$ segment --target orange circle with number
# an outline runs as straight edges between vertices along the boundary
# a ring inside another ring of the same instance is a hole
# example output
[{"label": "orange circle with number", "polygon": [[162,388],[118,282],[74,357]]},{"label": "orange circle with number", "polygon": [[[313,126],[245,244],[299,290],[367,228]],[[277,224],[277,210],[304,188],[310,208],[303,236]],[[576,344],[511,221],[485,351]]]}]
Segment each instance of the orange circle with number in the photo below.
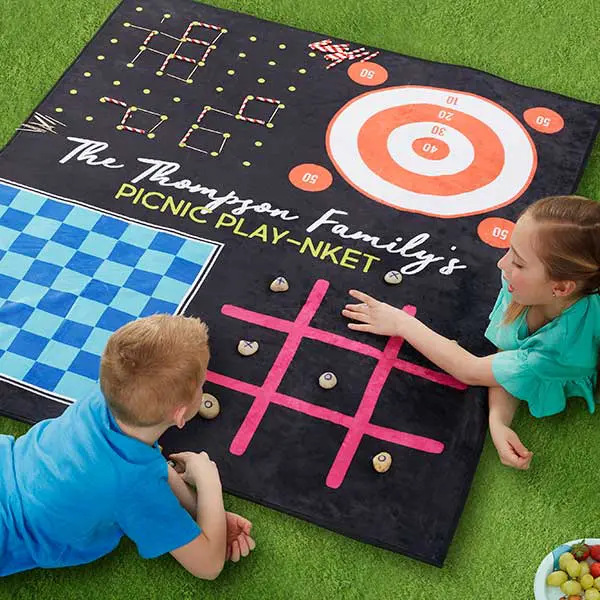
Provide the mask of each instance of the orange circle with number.
[{"label": "orange circle with number", "polygon": [[355,62],[350,65],[347,72],[349,77],[356,83],[367,86],[373,86],[383,84],[388,78],[388,71],[382,66],[376,63],[370,62]]},{"label": "orange circle with number", "polygon": [[415,153],[423,158],[430,160],[441,160],[445,158],[449,155],[450,151],[448,144],[438,138],[425,137],[416,139],[412,144],[412,148]]},{"label": "orange circle with number", "polygon": [[550,109],[542,107],[535,107],[526,110],[523,114],[525,120],[528,125],[540,133],[550,134],[556,133],[564,128],[564,120],[560,114]]},{"label": "orange circle with number", "polygon": [[508,248],[510,245],[510,239],[515,226],[514,223],[506,219],[496,217],[493,217],[482,220],[477,229],[478,235],[483,242],[495,248]]},{"label": "orange circle with number", "polygon": [[325,168],[317,164],[305,163],[295,166],[289,173],[288,177],[290,182],[296,187],[304,191],[315,192],[322,191],[328,188],[333,183],[333,175]]}]

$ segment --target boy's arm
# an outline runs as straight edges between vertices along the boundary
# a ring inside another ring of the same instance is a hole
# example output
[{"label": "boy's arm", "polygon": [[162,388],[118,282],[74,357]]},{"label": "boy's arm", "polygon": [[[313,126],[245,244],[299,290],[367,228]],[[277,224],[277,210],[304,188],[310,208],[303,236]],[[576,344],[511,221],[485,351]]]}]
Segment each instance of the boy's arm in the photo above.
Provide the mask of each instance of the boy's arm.
[{"label": "boy's arm", "polygon": [[197,497],[196,493],[182,478],[171,465],[168,465],[168,482],[173,492],[185,510],[196,520],[197,513]]},{"label": "boy's arm", "polygon": [[187,544],[172,551],[171,555],[189,572],[195,576],[204,579],[215,579],[220,573],[224,565],[226,554],[226,521],[220,480],[216,466],[204,452],[197,454],[189,452],[183,452],[172,457],[185,465],[184,483],[188,481],[196,487],[197,492],[196,511],[196,520],[202,531],[199,536]]}]

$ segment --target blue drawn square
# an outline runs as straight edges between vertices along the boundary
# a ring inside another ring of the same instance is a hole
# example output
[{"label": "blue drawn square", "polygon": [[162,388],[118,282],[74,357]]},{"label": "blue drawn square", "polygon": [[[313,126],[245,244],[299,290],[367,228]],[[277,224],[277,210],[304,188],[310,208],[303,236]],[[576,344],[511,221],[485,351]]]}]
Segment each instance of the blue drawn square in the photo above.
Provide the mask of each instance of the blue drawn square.
[{"label": "blue drawn square", "polygon": [[36,360],[39,356],[48,342],[47,338],[22,330],[17,335],[9,347],[8,351],[31,359]]},{"label": "blue drawn square", "polygon": [[44,203],[46,199],[39,195],[26,190],[20,190],[18,194],[14,198],[11,204],[12,208],[34,215],[35,215]]},{"label": "blue drawn square", "polygon": [[204,265],[216,247],[212,244],[198,241],[186,240],[184,244],[177,254],[178,257],[200,265]]},{"label": "blue drawn square", "polygon": [[25,304],[6,301],[0,305],[0,323],[7,325],[11,325],[16,327],[21,328],[31,315],[35,309]]},{"label": "blue drawn square", "polygon": [[61,317],[36,309],[33,312],[22,328],[27,331],[49,338],[53,336],[63,321]]},{"label": "blue drawn square", "polygon": [[75,251],[75,250],[69,247],[56,243],[52,241],[48,241],[37,257],[39,260],[43,260],[60,266],[65,266],[72,257]]},{"label": "blue drawn square", "polygon": [[69,320],[91,326],[95,326],[98,321],[106,309],[105,305],[90,299],[79,297],[67,315]]},{"label": "blue drawn square", "polygon": [[122,264],[130,266],[135,266],[144,252],[144,250],[133,245],[124,243],[119,241],[109,256],[109,260]]},{"label": "blue drawn square", "polygon": [[201,269],[201,265],[196,264],[186,260],[176,257],[172,263],[166,274],[167,276],[189,284],[193,283]]},{"label": "blue drawn square", "polygon": [[0,218],[0,225],[19,231],[22,231],[25,226],[32,220],[33,216],[27,213],[9,208]]},{"label": "blue drawn square", "polygon": [[112,332],[99,328],[95,328],[90,335],[83,346],[82,349],[88,352],[101,356],[108,340],[112,334]]},{"label": "blue drawn square", "polygon": [[19,279],[22,279],[34,262],[32,258],[23,255],[7,252],[0,260],[0,273],[12,277]]},{"label": "blue drawn square", "polygon": [[60,272],[62,270],[57,266],[40,260],[36,260],[32,264],[30,268],[24,276],[24,280],[48,287],[50,287]]},{"label": "blue drawn square", "polygon": [[158,232],[152,244],[148,247],[151,249],[175,255],[179,251],[185,240],[179,237],[163,232]]},{"label": "blue drawn square", "polygon": [[2,226],[1,223],[1,217],[0,219],[0,249],[4,250],[8,250],[10,246],[19,235],[19,232]]},{"label": "blue drawn square", "polygon": [[11,325],[3,324],[0,328],[0,350],[5,351],[10,345],[20,330],[20,328]]},{"label": "blue drawn square", "polygon": [[26,304],[33,307],[37,306],[39,302],[47,292],[47,288],[27,281],[21,281],[12,293],[9,299],[11,301]]},{"label": "blue drawn square", "polygon": [[73,256],[71,260],[67,263],[66,267],[79,273],[92,277],[95,273],[103,261],[95,256],[78,251]]},{"label": "blue drawn square", "polygon": [[97,384],[91,381],[87,378],[68,371],[62,376],[62,378],[53,391],[55,393],[74,400],[83,399],[88,395]]},{"label": "blue drawn square", "polygon": [[47,312],[63,317],[68,313],[77,297],[74,295],[67,292],[63,292],[51,289],[50,289],[38,305],[38,308]]},{"label": "blue drawn square", "polygon": [[69,269],[63,269],[56,278],[52,286],[53,289],[59,291],[79,295],[81,292],[87,285],[91,279],[90,277]]},{"label": "blue drawn square", "polygon": [[0,358],[0,372],[15,379],[22,380],[26,374],[34,364],[33,360],[22,356],[13,354],[9,352],[5,352]]},{"label": "blue drawn square", "polygon": [[60,223],[54,220],[42,217],[35,216],[27,225],[23,230],[23,233],[33,235],[44,240],[50,240],[51,238],[56,232],[60,226]]},{"label": "blue drawn square", "polygon": [[120,286],[122,286],[128,278],[133,269],[110,261],[104,261],[96,272],[94,278],[100,281]]},{"label": "blue drawn square", "polygon": [[147,249],[156,237],[157,231],[147,227],[136,225],[130,225],[125,231],[120,239],[122,242],[129,243],[142,248]]},{"label": "blue drawn square", "polygon": [[46,240],[23,233],[21,233],[13,243],[8,250],[17,253],[36,258],[46,243]]},{"label": "blue drawn square", "polygon": [[9,297],[17,286],[19,282],[19,279],[15,278],[5,275],[0,272],[0,297],[5,299]]},{"label": "blue drawn square", "polygon": [[92,230],[95,233],[110,237],[118,240],[128,227],[127,223],[113,217],[102,215],[95,224]]},{"label": "blue drawn square", "polygon": [[97,326],[112,332],[115,331],[127,323],[135,319],[135,316],[110,307],[108,307],[101,318],[96,325]]},{"label": "blue drawn square", "polygon": [[148,295],[139,293],[131,289],[121,288],[111,304],[111,306],[131,315],[138,316],[146,305],[148,300]]},{"label": "blue drawn square", "polygon": [[147,250],[137,264],[137,268],[146,271],[164,275],[170,266],[173,260],[173,255],[153,250]]},{"label": "blue drawn square", "polygon": [[66,218],[73,208],[74,207],[48,198],[38,212],[38,215],[62,222]]},{"label": "blue drawn square", "polygon": [[156,288],[153,294],[154,297],[165,301],[174,303],[178,305],[185,296],[189,290],[189,286],[183,283],[167,277],[163,277]]},{"label": "blue drawn square", "polygon": [[74,206],[72,210],[64,220],[64,223],[88,231],[92,229],[101,216],[101,214],[92,210],[78,206]]},{"label": "blue drawn square", "polygon": [[65,319],[56,332],[53,337],[53,339],[63,343],[77,348],[81,348],[89,336],[92,330],[92,327]]},{"label": "blue drawn square", "polygon": [[147,296],[151,296],[154,290],[158,284],[161,278],[161,276],[146,271],[134,269],[124,285],[124,287],[129,288],[146,295]]},{"label": "blue drawn square", "polygon": [[64,374],[64,370],[60,370],[51,366],[36,362],[24,377],[23,381],[50,391],[52,392]]},{"label": "blue drawn square", "polygon": [[61,225],[51,239],[57,243],[73,248],[78,249],[89,233],[85,230],[62,223]]},{"label": "blue drawn square", "polygon": [[81,293],[82,297],[87,298],[106,305],[110,304],[120,287],[94,279],[92,279]]},{"label": "blue drawn square", "polygon": [[108,257],[114,248],[116,241],[112,238],[92,232],[90,232],[85,240],[80,247],[79,250],[88,254],[105,259]]},{"label": "blue drawn square", "polygon": [[148,302],[146,306],[141,313],[139,317],[144,317],[149,316],[155,314],[174,314],[177,309],[177,304],[166,302],[155,298],[151,298]]},{"label": "blue drawn square", "polygon": [[82,350],[77,356],[70,366],[69,371],[70,371],[93,380],[97,380],[99,376],[100,361],[100,357]]},{"label": "blue drawn square", "polygon": [[4,205],[6,206],[10,205],[14,197],[18,194],[19,190],[13,187],[2,184],[0,184],[0,205]]},{"label": "blue drawn square", "polygon": [[58,369],[67,370],[79,352],[79,349],[62,343],[55,340],[50,340],[44,350],[40,355],[38,361],[47,365],[54,367]]}]

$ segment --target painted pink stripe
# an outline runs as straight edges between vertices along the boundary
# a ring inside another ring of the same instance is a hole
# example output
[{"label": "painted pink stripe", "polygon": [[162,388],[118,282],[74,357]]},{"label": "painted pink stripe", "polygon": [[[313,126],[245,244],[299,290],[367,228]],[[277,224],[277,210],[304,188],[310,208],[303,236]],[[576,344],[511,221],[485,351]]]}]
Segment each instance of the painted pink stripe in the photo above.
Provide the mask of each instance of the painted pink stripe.
[{"label": "painted pink stripe", "polygon": [[[368,423],[364,434],[381,440],[430,453],[441,453],[444,447],[442,443],[428,438]],[[280,393],[275,393],[271,399],[272,403],[304,414],[342,426],[349,429],[354,419],[351,416]],[[250,396],[256,396],[260,390],[259,386],[247,383],[212,371],[207,371],[207,381]]]},{"label": "painted pink stripe", "polygon": [[372,415],[383,387],[392,369],[399,350],[403,342],[402,338],[389,338],[383,352],[383,355],[378,362],[370,378],[356,413],[353,424],[342,443],[326,479],[326,485],[334,489],[338,489],[343,481]]},{"label": "painted pink stripe", "polygon": [[399,358],[394,362],[394,367],[400,370],[427,380],[460,390],[466,390],[468,386],[448,374],[432,370],[409,362]]},{"label": "painted pink stripe", "polygon": [[365,429],[364,434],[381,440],[430,453],[439,454],[444,450],[444,444],[438,441],[428,438],[376,425],[369,423]]},{"label": "painted pink stripe", "polygon": [[313,287],[304,305],[300,311],[294,323],[294,327],[289,333],[263,384],[241,426],[231,444],[230,451],[235,455],[240,455],[244,453],[262,420],[270,403],[270,399],[277,389],[298,349],[307,327],[317,311],[329,286],[328,282],[324,280],[318,280]]}]

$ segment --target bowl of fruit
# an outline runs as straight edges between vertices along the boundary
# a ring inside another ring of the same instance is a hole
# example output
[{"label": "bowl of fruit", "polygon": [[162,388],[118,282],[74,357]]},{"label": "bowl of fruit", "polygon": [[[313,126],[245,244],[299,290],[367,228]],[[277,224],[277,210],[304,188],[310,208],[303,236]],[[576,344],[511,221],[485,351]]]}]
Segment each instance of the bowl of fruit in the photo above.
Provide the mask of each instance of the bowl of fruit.
[{"label": "bowl of fruit", "polygon": [[555,549],[546,556],[538,568],[534,583],[534,590],[535,600],[600,600],[600,539],[594,538],[575,540],[562,545]]}]

